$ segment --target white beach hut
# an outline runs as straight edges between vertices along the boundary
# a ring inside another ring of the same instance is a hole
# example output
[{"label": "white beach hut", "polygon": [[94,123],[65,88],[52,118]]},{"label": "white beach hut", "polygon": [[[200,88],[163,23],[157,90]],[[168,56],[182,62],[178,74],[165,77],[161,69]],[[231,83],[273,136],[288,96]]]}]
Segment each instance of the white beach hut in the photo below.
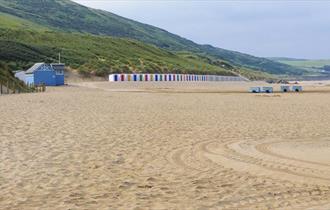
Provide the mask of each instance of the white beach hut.
[{"label": "white beach hut", "polygon": [[302,86],[293,86],[292,89],[292,91],[297,92],[302,92],[303,90]]},{"label": "white beach hut", "polygon": [[262,87],[262,92],[267,93],[273,93],[273,87]]},{"label": "white beach hut", "polygon": [[290,86],[282,86],[280,87],[281,91],[282,92],[290,92]]},{"label": "white beach hut", "polygon": [[254,93],[260,93],[261,92],[261,88],[259,87],[251,87],[249,91],[249,92]]}]

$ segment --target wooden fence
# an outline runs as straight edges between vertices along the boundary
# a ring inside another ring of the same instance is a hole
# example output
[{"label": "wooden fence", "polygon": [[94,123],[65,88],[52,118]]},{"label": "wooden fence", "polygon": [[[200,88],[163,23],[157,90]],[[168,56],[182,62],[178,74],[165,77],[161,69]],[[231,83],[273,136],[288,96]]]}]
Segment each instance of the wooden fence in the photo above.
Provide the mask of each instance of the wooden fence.
[{"label": "wooden fence", "polygon": [[0,75],[0,95],[9,94],[29,93],[38,92],[45,92],[46,90],[46,86],[44,85],[26,85],[23,83],[12,78],[5,77]]}]

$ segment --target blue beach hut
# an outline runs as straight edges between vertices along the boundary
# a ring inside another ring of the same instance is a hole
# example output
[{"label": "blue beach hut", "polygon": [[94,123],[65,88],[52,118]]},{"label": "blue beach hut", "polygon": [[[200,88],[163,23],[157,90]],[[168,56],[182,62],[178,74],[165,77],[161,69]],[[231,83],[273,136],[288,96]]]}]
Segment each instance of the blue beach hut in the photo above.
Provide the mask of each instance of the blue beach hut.
[{"label": "blue beach hut", "polygon": [[32,84],[39,85],[43,84],[47,86],[57,86],[64,85],[64,74],[65,64],[52,64],[40,63],[36,63],[29,69],[25,72],[25,76],[24,80],[22,79],[26,84]]}]

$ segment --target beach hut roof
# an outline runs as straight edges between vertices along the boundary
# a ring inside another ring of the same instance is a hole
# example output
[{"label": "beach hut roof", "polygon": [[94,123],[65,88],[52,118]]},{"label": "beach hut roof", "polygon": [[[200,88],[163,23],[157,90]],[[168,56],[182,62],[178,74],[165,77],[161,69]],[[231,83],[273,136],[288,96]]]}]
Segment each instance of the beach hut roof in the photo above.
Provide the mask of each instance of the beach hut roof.
[{"label": "beach hut roof", "polygon": [[26,71],[27,74],[31,74],[35,72],[37,70],[43,65],[46,63],[37,63],[35,64],[31,67],[31,68]]}]

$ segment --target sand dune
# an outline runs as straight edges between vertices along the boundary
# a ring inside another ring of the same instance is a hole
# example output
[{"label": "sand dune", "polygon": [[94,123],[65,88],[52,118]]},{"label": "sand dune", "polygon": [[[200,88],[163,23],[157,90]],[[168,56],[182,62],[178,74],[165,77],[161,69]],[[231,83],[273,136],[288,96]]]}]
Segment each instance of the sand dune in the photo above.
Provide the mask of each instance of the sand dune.
[{"label": "sand dune", "polygon": [[105,82],[75,83],[67,87],[49,88],[46,93],[0,96],[0,209],[170,209],[330,209],[330,133],[329,129],[330,113],[330,87],[325,83],[306,83],[305,93],[250,94],[245,92],[249,86],[265,84],[237,83],[123,83],[112,84]]}]

